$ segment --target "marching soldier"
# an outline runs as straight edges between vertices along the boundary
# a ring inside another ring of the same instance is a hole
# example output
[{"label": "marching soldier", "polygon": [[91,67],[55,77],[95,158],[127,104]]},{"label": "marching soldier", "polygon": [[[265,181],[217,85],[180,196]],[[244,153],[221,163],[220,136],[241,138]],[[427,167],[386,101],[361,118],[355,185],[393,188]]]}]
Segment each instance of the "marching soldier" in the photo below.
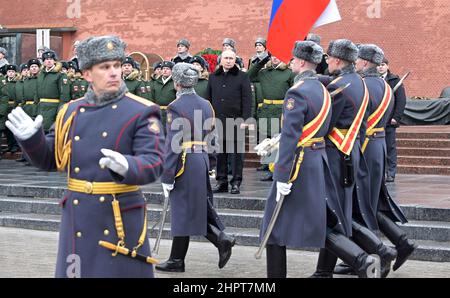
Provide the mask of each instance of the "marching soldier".
[{"label": "marching soldier", "polygon": [[[321,63],[317,66],[316,70],[317,74],[322,75],[328,73],[328,65],[326,61],[326,54],[324,54],[322,58],[322,59]],[[309,40],[314,42],[320,46],[321,38],[319,35],[313,33],[309,33],[307,36],[306,40]]]},{"label": "marching soldier", "polygon": [[199,56],[194,56],[190,61],[199,72],[199,75],[198,82],[194,87],[195,90],[197,94],[198,95],[203,98],[206,99],[208,98],[207,85],[208,85],[209,73],[207,69],[207,63],[203,57]]},{"label": "marching soldier", "polygon": [[[17,84],[21,74],[17,74],[17,69],[16,65],[6,65],[6,77],[2,79],[2,84],[0,92],[0,100],[5,109],[3,113],[5,118],[2,122],[6,121],[6,115],[11,112],[14,108],[20,104],[20,98],[16,95],[20,94]],[[18,145],[11,131],[6,128],[5,133],[7,141],[7,152],[16,153],[19,149]]]},{"label": "marching soldier", "polygon": [[[214,128],[214,111],[210,103],[197,95],[194,89],[199,77],[197,69],[192,65],[185,63],[179,63],[173,67],[173,79],[177,93],[177,99],[168,105],[167,112],[167,136],[165,144],[164,172],[161,180],[165,196],[170,196],[171,210],[171,232],[173,239],[170,257],[166,262],[156,266],[157,270],[176,272],[185,272],[185,266],[184,261],[188,248],[190,236],[200,235],[204,236],[219,249],[219,268],[223,268],[230,258],[232,249],[236,240],[223,232],[224,227],[213,207],[213,196],[209,179],[208,144],[204,141]],[[201,111],[201,125],[196,124],[199,111]],[[174,144],[178,144],[179,148],[173,148]],[[178,126],[183,122],[183,128]]]},{"label": "marching soldier", "polygon": [[[362,190],[366,195],[370,201],[370,205],[377,217],[378,224],[380,229],[396,247],[397,251],[397,257],[393,267],[395,271],[403,264],[416,247],[412,241],[407,239],[406,233],[393,222],[398,221],[403,223],[407,222],[406,218],[401,210],[390,197],[384,184],[384,171],[386,154],[385,133],[385,128],[389,116],[393,108],[392,91],[389,85],[380,76],[376,67],[382,63],[384,56],[382,49],[375,45],[369,44],[365,44],[359,46],[359,57],[356,63],[356,70],[363,76],[369,93],[368,118],[366,133],[363,139],[362,151],[369,170],[370,183],[370,187]],[[352,273],[348,267],[343,266],[335,268],[335,273],[346,274]],[[384,273],[386,276],[390,268],[386,268]]]},{"label": "marching soldier", "polygon": [[[272,131],[272,125],[273,119],[277,119],[279,129],[279,120],[281,117],[284,100],[283,99],[286,92],[293,84],[293,82],[295,75],[287,66],[277,58],[268,54],[265,58],[254,64],[252,66],[248,72],[248,74],[252,82],[258,82],[262,97],[258,102],[257,114],[260,128],[260,132],[269,137],[273,137],[279,130],[274,128],[277,131]],[[265,177],[260,180],[264,181],[272,181],[272,173],[269,172]]]},{"label": "marching soldier", "polygon": [[[330,42],[327,54],[330,74],[336,78],[328,84],[327,89],[332,92],[339,88],[348,87],[333,98],[333,109],[326,149],[333,181],[337,192],[330,195],[330,199],[342,207],[344,215],[343,227],[346,235],[351,236],[353,241],[370,254],[377,254],[381,259],[381,274],[386,276],[389,271],[391,262],[396,258],[396,251],[383,244],[381,240],[372,232],[366,226],[374,230],[378,228],[375,214],[371,208],[369,200],[361,195],[361,191],[355,190],[356,179],[360,179],[361,140],[357,140],[360,135],[365,135],[366,128],[364,119],[369,101],[369,93],[365,83],[355,70],[354,63],[358,57],[358,48],[349,40],[341,39]],[[330,253],[329,247],[325,246],[320,252],[316,271],[312,277],[331,277],[337,260],[335,254]],[[361,215],[353,218],[353,214]]]},{"label": "marching soldier", "polygon": [[177,46],[177,54],[171,61],[175,64],[184,62],[185,63],[189,63],[193,56],[189,53],[190,43],[187,39],[182,39],[178,41]]},{"label": "marching soldier", "polygon": [[45,135],[42,126],[43,117],[39,115],[34,121],[19,108],[15,109],[8,117],[7,125],[13,132],[34,165],[46,170],[68,171],[68,188],[61,203],[62,214],[56,271],[56,277],[153,277],[153,269],[147,232],[146,202],[138,186],[155,181],[161,173],[163,156],[157,145],[164,141],[161,130],[159,106],[128,92],[121,76],[121,65],[125,55],[125,43],[116,37],[111,36],[89,37],[77,46],[80,69],[90,86],[84,98],[64,104],[58,114],[57,119],[49,134]]},{"label": "marching soldier", "polygon": [[130,93],[146,98],[148,97],[146,87],[144,83],[140,79],[139,69],[136,69],[134,58],[127,56],[122,65],[123,80],[124,80],[127,87]]},{"label": "marching soldier", "polygon": [[154,102],[159,105],[162,111],[162,122],[164,126],[166,123],[166,111],[167,107],[176,97],[176,91],[174,88],[172,77],[172,70],[174,63],[170,61],[164,61],[162,64],[162,74],[160,78],[154,81],[152,92],[152,96],[151,97]]},{"label": "marching soldier", "polygon": [[38,75],[37,79],[38,83],[37,96],[39,100],[37,114],[43,116],[43,128],[45,132],[48,132],[51,126],[55,122],[57,112],[60,106],[70,100],[70,84],[66,75],[61,72],[62,65],[61,62],[56,62],[56,52],[49,50],[42,54],[43,64],[44,66]]},{"label": "marching soldier", "polygon": [[[365,276],[365,271],[372,262],[366,253],[342,234],[341,220],[345,220],[339,211],[329,216],[334,221],[329,223],[327,217],[328,200],[329,194],[334,188],[329,189],[330,181],[327,177],[330,173],[325,146],[325,140],[331,119],[331,97],[325,87],[320,83],[314,70],[322,59],[323,49],[312,41],[301,41],[296,43],[293,53],[294,54],[293,71],[298,73],[295,84],[286,94],[283,106],[283,123],[279,148],[279,158],[275,165],[274,180],[266,205],[260,236],[265,234],[276,205],[282,203],[279,215],[272,230],[266,247],[267,251],[267,277],[272,278],[286,278],[286,246],[298,248],[305,247],[324,247],[326,242],[328,248],[338,255],[348,260],[361,276]],[[281,196],[286,196],[281,201]]]}]

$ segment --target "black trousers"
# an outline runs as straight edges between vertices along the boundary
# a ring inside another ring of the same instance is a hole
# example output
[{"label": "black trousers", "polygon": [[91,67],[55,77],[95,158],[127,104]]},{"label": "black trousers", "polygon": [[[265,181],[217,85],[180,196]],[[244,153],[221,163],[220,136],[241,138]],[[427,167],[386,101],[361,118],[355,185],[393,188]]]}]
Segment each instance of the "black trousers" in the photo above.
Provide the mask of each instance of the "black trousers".
[{"label": "black trousers", "polygon": [[[236,185],[240,186],[242,181],[244,161],[244,153],[236,153],[239,152],[243,152],[244,142],[240,141],[232,141],[228,142],[228,148],[227,146],[227,142],[223,141],[221,145],[222,153],[217,153],[217,167],[216,180],[221,184],[228,184],[228,161],[230,162],[232,178],[230,181],[230,185]],[[232,153],[227,153],[227,149],[228,150],[232,148]]]},{"label": "black trousers", "polygon": [[5,129],[5,133],[7,141],[8,150],[17,149],[19,148],[18,144],[15,138],[13,133],[7,128]]},{"label": "black trousers", "polygon": [[397,158],[396,137],[396,127],[391,126],[387,126],[385,130],[385,136],[387,153],[387,157],[386,172],[387,176],[395,177],[396,173],[397,163]]}]

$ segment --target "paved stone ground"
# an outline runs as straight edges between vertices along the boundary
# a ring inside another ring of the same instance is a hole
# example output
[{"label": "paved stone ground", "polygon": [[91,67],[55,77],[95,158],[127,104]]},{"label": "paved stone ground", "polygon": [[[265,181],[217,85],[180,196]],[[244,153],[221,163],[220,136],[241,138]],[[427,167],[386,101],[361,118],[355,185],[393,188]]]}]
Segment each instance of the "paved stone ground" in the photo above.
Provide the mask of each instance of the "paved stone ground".
[{"label": "paved stone ground", "polygon": [[[19,277],[31,278],[40,277],[53,277],[56,255],[58,233],[54,232],[39,231],[11,228],[0,228],[0,278]],[[264,253],[260,261],[253,258],[257,247],[241,246],[234,246],[233,255],[225,268],[219,270],[217,266],[218,259],[217,250],[214,246],[206,242],[191,242],[186,260],[186,273],[161,273],[156,270],[156,277],[165,278],[175,277],[180,278],[264,278],[266,273]],[[450,263],[445,263],[414,261],[409,261],[396,272],[392,272],[388,277],[395,278],[411,278],[415,277],[428,278],[450,278]],[[314,270],[317,259],[317,253],[311,252],[288,250],[288,277],[307,278]],[[156,258],[163,260],[169,256],[171,241],[162,239],[160,249],[160,255]]]}]

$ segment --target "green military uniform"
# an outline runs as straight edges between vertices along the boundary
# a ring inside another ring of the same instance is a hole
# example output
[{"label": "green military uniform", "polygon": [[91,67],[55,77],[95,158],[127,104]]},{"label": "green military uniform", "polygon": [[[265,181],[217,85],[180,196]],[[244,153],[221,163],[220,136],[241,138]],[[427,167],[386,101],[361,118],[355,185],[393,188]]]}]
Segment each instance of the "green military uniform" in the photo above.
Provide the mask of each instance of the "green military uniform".
[{"label": "green military uniform", "polygon": [[24,79],[22,85],[22,107],[23,109],[30,117],[35,118],[37,115],[38,102],[37,93],[37,88],[38,84],[37,75],[30,75],[30,76]]},{"label": "green military uniform", "polygon": [[72,100],[78,99],[83,97],[87,91],[89,84],[83,77],[81,73],[78,72],[74,74],[69,74],[68,77],[70,81],[70,95]]},{"label": "green military uniform", "polygon": [[[10,151],[18,148],[17,142],[12,134],[9,130],[6,130],[5,123],[7,119],[7,115],[16,107],[21,103],[18,94],[20,94],[20,90],[18,88],[17,82],[20,81],[21,77],[20,75],[16,75],[12,80],[7,77],[3,77],[1,86],[0,95],[0,130],[5,130],[7,139],[8,146],[8,150]],[[14,65],[8,65],[8,67],[12,67]],[[15,65],[14,68],[15,71]]]},{"label": "green military uniform", "polygon": [[6,94],[6,89],[7,79],[3,74],[0,78],[0,138],[1,136],[1,132],[6,129],[5,128],[5,122],[7,118],[8,110],[8,105],[9,107],[8,100],[9,102],[7,95],[3,95],[4,91]]},{"label": "green military uniform", "polygon": [[252,66],[248,72],[250,79],[254,82],[259,82],[261,93],[261,98],[258,98],[258,102],[257,114],[258,118],[267,118],[267,132],[268,136],[271,136],[271,118],[281,118],[284,96],[289,88],[292,87],[295,76],[285,63],[280,63],[277,67],[273,67],[271,61],[264,65],[264,59],[263,61],[252,65]]},{"label": "green military uniform", "polygon": [[196,93],[201,97],[205,99],[208,99],[208,94],[207,90],[209,74],[207,70],[205,70],[200,74],[197,85],[196,84],[194,88]]},{"label": "green military uniform", "polygon": [[39,101],[37,114],[43,115],[43,125],[44,131],[48,131],[55,120],[58,108],[64,104],[70,101],[70,85],[69,80],[66,74],[60,72],[62,67],[61,62],[56,62],[55,66],[49,71],[44,68],[39,74],[37,78],[38,83],[37,96]]},{"label": "green military uniform", "polygon": [[137,69],[133,69],[133,71],[127,76],[123,78],[126,85],[130,93],[134,94],[141,97],[148,99],[150,98],[149,94],[147,94],[147,90],[146,85],[143,81],[141,81],[139,77],[140,77],[139,71]]},{"label": "green military uniform", "polygon": [[167,107],[176,97],[176,90],[175,90],[172,78],[170,77],[163,83],[163,77],[161,77],[154,81],[153,91],[152,89],[151,97],[154,102],[160,106],[161,110],[162,122],[165,127],[166,121],[166,111]]}]

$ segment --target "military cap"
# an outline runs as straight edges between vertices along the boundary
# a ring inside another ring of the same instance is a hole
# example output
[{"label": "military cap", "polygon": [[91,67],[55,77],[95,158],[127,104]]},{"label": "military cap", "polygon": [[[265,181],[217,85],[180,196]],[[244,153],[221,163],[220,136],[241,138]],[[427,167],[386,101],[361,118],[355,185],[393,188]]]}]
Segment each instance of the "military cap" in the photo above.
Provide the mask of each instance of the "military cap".
[{"label": "military cap", "polygon": [[17,69],[16,65],[10,64],[8,65],[6,65],[6,71],[11,70],[17,71]]},{"label": "military cap", "polygon": [[264,46],[265,49],[266,47],[267,41],[265,41],[267,40],[261,37],[260,37],[258,38],[257,38],[255,42],[255,46],[258,44],[260,44]]},{"label": "military cap", "polygon": [[197,70],[192,64],[186,63],[178,63],[173,67],[172,72],[172,78],[175,83],[179,84],[183,87],[187,88],[191,88],[195,86],[198,82],[199,74]]},{"label": "military cap", "polygon": [[76,61],[68,61],[68,64],[69,68],[72,68],[76,71],[74,72],[79,72],[79,69],[77,64]]},{"label": "military cap", "polygon": [[119,38],[115,36],[100,36],[96,37],[90,37],[80,42],[77,47],[78,65],[81,70],[85,70],[90,68],[94,65],[107,61],[112,61],[117,60],[121,62],[125,59],[125,53],[126,43]]},{"label": "military cap", "polygon": [[69,65],[67,61],[61,61],[62,67],[66,69],[69,69]]},{"label": "military cap", "polygon": [[40,68],[41,64],[40,61],[37,59],[30,59],[27,63],[30,68],[31,66],[31,65],[35,64],[39,66]]},{"label": "military cap", "polygon": [[318,35],[313,33],[309,33],[307,36],[306,40],[315,42],[316,44],[320,45],[321,39],[322,38]]},{"label": "military cap", "polygon": [[22,70],[27,69],[30,67],[25,63],[21,63],[23,64],[20,64],[19,69],[20,67],[20,71],[24,71]]},{"label": "military cap", "polygon": [[173,68],[175,64],[173,62],[169,61],[163,61],[162,65],[161,66],[162,68],[167,67],[171,69]]},{"label": "military cap", "polygon": [[52,59],[57,60],[57,58],[56,53],[52,50],[46,50],[42,55],[42,60],[45,61],[47,59]]},{"label": "military cap", "polygon": [[330,56],[334,57],[350,62],[355,62],[358,57],[358,49],[354,43],[349,40],[345,39],[337,39],[339,40],[334,40],[330,42],[327,53]]},{"label": "military cap", "polygon": [[236,42],[232,39],[230,38],[226,38],[224,39],[222,44],[225,45],[225,44],[229,45],[233,48],[235,48],[235,46]]},{"label": "military cap", "polygon": [[153,70],[155,70],[159,68],[162,68],[162,62],[155,62],[153,65]]},{"label": "military cap", "polygon": [[297,41],[293,50],[293,56],[315,64],[319,64],[322,60],[323,56],[323,50],[317,43],[307,40],[309,41]]},{"label": "military cap", "polygon": [[358,57],[362,59],[373,63],[377,65],[379,65],[383,62],[384,54],[383,50],[381,48],[374,44],[362,44],[359,48]]},{"label": "military cap", "polygon": [[5,57],[7,54],[7,52],[5,48],[1,47],[0,48],[0,53],[2,53]]},{"label": "military cap", "polygon": [[0,68],[0,73],[4,75],[6,74],[6,67],[7,65],[6,64],[1,67]]},{"label": "military cap", "polygon": [[199,63],[204,69],[207,67],[207,63],[205,59],[203,57],[199,56],[194,56],[190,59],[189,63],[193,64],[195,62]]},{"label": "military cap", "polygon": [[183,45],[188,48],[190,48],[190,44],[189,40],[185,39],[180,39],[177,44],[177,46],[181,44],[182,45]]},{"label": "military cap", "polygon": [[129,56],[128,56],[123,60],[122,65],[127,64],[131,64],[134,69],[135,65],[135,62],[133,58]]}]

